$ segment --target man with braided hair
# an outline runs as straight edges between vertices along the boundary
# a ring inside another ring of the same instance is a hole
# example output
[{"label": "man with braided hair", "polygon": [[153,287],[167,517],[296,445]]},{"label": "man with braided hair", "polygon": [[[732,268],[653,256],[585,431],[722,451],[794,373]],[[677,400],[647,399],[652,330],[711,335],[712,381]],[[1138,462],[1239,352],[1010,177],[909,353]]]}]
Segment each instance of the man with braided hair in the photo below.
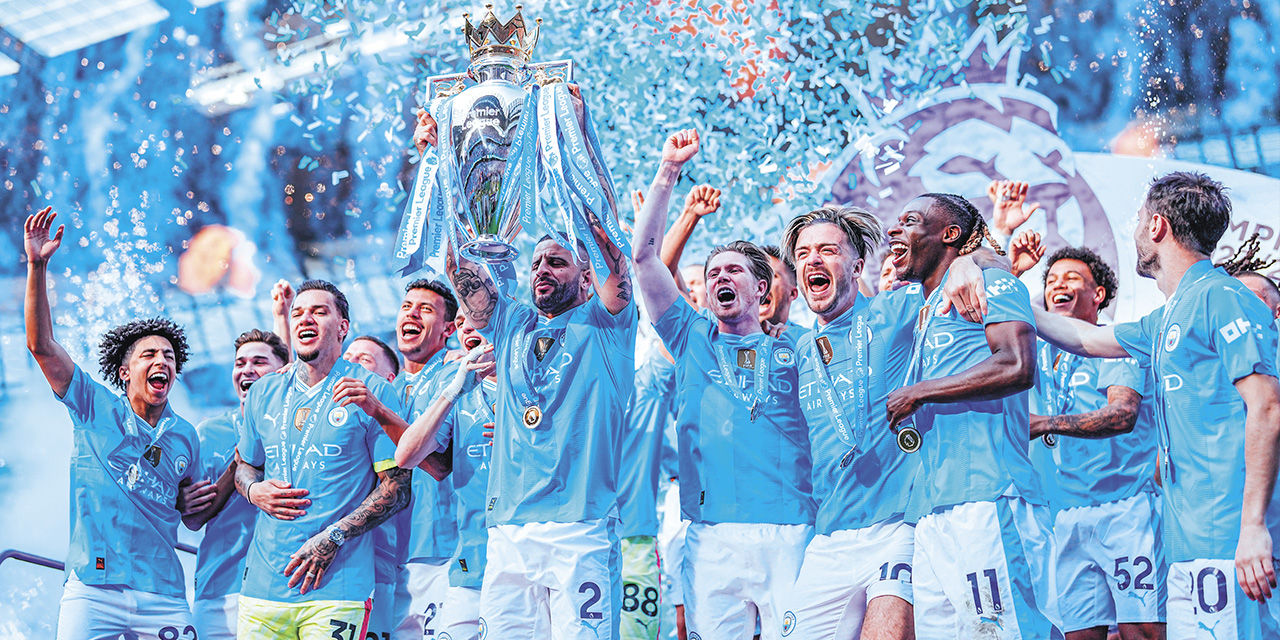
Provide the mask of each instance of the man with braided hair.
[{"label": "man with braided hair", "polygon": [[904,387],[890,393],[887,402],[889,427],[903,430],[912,420],[919,435],[921,465],[904,518],[916,522],[912,575],[916,637],[1048,638],[1051,631],[1048,610],[1048,562],[1053,549],[1048,510],[1038,477],[1028,456],[1029,424],[1027,392],[1035,380],[1035,327],[1026,287],[1005,270],[984,269],[987,304],[980,323],[966,321],[958,313],[943,306],[943,283],[954,261],[988,242],[1000,252],[974,205],[957,195],[930,193],[909,202],[887,235],[899,278],[921,284],[926,301],[917,318],[913,350]]},{"label": "man with braided hair", "polygon": [[[1114,623],[1125,640],[1164,638],[1165,614],[1164,553],[1159,538],[1161,516],[1155,479],[1156,437],[1153,408],[1155,394],[1149,369],[1131,358],[1082,358],[1041,340],[1037,345],[1039,380],[1031,395],[1031,459],[1041,475],[1054,516],[1057,555],[1053,560],[1058,601],[1067,640],[1103,640]],[[1097,324],[1100,313],[1116,296],[1117,280],[1111,268],[1093,250],[1067,246],[1050,255],[1044,275],[1043,306],[1054,314]]]},{"label": "man with braided hair", "polygon": [[196,635],[185,596],[184,572],[174,550],[180,514],[176,507],[179,484],[193,479],[200,444],[194,427],[173,412],[167,400],[189,352],[183,329],[163,318],[136,321],[114,328],[102,337],[100,364],[103,379],[125,393],[123,398],[89,377],[54,339],[46,279],[49,260],[61,245],[64,227],[49,235],[56,214],[47,207],[25,221],[24,233],[28,272],[24,307],[27,345],[55,394],[70,412],[74,438],[71,473],[71,535],[57,633],[59,639],[114,637],[124,633],[142,640]]}]

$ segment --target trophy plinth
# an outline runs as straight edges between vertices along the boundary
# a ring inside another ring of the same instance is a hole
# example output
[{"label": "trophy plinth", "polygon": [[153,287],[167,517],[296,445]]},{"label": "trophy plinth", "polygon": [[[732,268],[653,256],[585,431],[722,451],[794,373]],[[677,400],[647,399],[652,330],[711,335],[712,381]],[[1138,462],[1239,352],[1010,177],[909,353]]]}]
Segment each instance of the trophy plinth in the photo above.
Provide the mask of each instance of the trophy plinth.
[{"label": "trophy plinth", "polygon": [[495,235],[485,234],[461,246],[459,250],[467,260],[492,264],[505,263],[513,261],[518,257],[519,252],[514,246]]}]

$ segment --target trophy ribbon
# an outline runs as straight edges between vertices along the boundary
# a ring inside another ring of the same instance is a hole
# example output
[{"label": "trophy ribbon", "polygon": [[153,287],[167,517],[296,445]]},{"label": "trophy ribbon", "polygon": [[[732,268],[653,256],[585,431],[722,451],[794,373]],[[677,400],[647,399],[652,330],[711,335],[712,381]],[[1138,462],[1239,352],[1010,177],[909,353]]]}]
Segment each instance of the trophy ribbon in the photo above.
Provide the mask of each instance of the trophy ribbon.
[{"label": "trophy ribbon", "polygon": [[536,85],[528,90],[523,103],[521,115],[508,157],[508,163],[504,170],[499,201],[499,211],[508,211],[513,200],[519,201],[521,209],[521,224],[532,225],[534,204],[528,198],[532,186],[533,198],[537,197],[536,167],[537,157],[537,102]]},{"label": "trophy ribbon", "polygon": [[[585,141],[578,126],[569,126],[562,129],[567,153],[560,154],[569,160],[569,187],[578,194],[585,206],[595,213],[611,242],[626,255],[630,255],[630,244],[616,222],[615,201],[611,196],[612,186],[607,191],[602,183],[611,181],[607,176],[603,182],[597,171],[598,164],[593,157],[599,155],[598,143],[594,138],[594,126],[590,125]],[[551,85],[555,98],[557,113],[573,115],[571,96],[566,84]],[[589,124],[590,118],[584,102],[583,121]]]},{"label": "trophy ribbon", "polygon": [[[439,146],[430,148],[422,155],[412,193],[402,218],[397,246],[396,258],[403,266],[399,269],[402,274],[413,273],[421,268],[429,260],[439,255],[442,238],[442,205],[438,175],[440,164]],[[447,100],[436,99],[427,103],[426,108],[438,123]],[[426,234],[424,247],[424,226]]]},{"label": "trophy ribbon", "polygon": [[[548,88],[540,92],[538,116],[540,120],[539,131],[542,164],[547,171],[547,182],[554,197],[561,210],[561,219],[568,239],[567,248],[577,261],[582,259],[577,247],[578,225],[575,225],[576,213],[574,203],[568,192],[562,168],[557,117],[565,114],[557,114],[554,105],[554,93]],[[604,266],[602,257],[598,265],[592,255],[592,266],[598,270]],[[592,246],[591,238],[583,238],[585,245]],[[546,227],[549,232],[556,227]],[[570,112],[569,117],[574,117]]]}]

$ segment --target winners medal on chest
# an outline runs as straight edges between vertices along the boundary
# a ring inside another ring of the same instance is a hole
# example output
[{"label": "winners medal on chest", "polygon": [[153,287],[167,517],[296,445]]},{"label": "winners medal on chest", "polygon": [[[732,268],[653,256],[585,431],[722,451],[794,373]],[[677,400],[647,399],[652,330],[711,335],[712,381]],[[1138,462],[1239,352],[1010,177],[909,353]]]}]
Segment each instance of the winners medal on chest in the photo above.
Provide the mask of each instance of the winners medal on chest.
[{"label": "winners medal on chest", "polygon": [[559,335],[538,335],[532,326],[523,338],[517,338],[516,347],[512,354],[513,363],[521,369],[519,377],[513,376],[512,387],[519,402],[525,407],[521,416],[521,423],[530,430],[537,429],[543,420],[543,411],[540,406],[539,395],[534,392],[535,385],[531,373],[537,372],[540,383],[545,373],[543,362],[549,362],[548,356],[562,347],[566,338],[563,330],[558,331]]}]

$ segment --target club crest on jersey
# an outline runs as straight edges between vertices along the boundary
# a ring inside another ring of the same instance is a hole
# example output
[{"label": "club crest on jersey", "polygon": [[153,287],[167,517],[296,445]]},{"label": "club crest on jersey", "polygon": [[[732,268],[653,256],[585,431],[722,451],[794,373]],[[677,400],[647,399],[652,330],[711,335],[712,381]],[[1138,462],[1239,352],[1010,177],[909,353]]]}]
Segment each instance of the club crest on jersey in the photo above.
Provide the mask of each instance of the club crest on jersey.
[{"label": "club crest on jersey", "polygon": [[174,464],[175,473],[180,477],[185,472],[189,465],[189,459],[185,456],[179,455],[175,461]]},{"label": "club crest on jersey", "polygon": [[751,370],[755,370],[756,356],[756,351],[753,349],[737,349],[737,364],[739,367]]},{"label": "club crest on jersey", "polygon": [[829,365],[834,356],[834,351],[829,339],[827,336],[817,338],[816,343],[819,353],[824,365]]},{"label": "club crest on jersey", "polygon": [[295,413],[293,422],[295,429],[302,431],[303,426],[306,422],[312,410],[310,407],[300,407]]},{"label": "club crest on jersey", "polygon": [[1172,352],[1177,346],[1180,340],[1180,336],[1181,330],[1179,324],[1172,324],[1169,328],[1165,336],[1164,343],[1164,348],[1166,352]]},{"label": "club crest on jersey", "polygon": [[794,630],[796,626],[796,615],[791,611],[787,611],[783,617],[782,626],[782,636],[785,637],[790,635]]},{"label": "club crest on jersey", "polygon": [[144,452],[143,458],[152,465],[153,469],[157,467],[161,461],[162,453],[161,447],[153,444],[147,448]]},{"label": "club crest on jersey", "polygon": [[695,632],[690,632],[688,636],[688,640],[701,640],[701,636]]},{"label": "club crest on jersey", "polygon": [[343,406],[339,406],[333,408],[329,413],[327,417],[330,424],[335,427],[345,424],[349,415],[349,412],[347,408]]},{"label": "club crest on jersey", "polygon": [[478,636],[480,640],[484,640],[487,635],[487,623],[481,616],[478,620]]},{"label": "club crest on jersey", "polygon": [[780,366],[789,366],[795,363],[795,354],[790,348],[784,347],[779,347],[774,353],[773,358],[776,364]]}]

